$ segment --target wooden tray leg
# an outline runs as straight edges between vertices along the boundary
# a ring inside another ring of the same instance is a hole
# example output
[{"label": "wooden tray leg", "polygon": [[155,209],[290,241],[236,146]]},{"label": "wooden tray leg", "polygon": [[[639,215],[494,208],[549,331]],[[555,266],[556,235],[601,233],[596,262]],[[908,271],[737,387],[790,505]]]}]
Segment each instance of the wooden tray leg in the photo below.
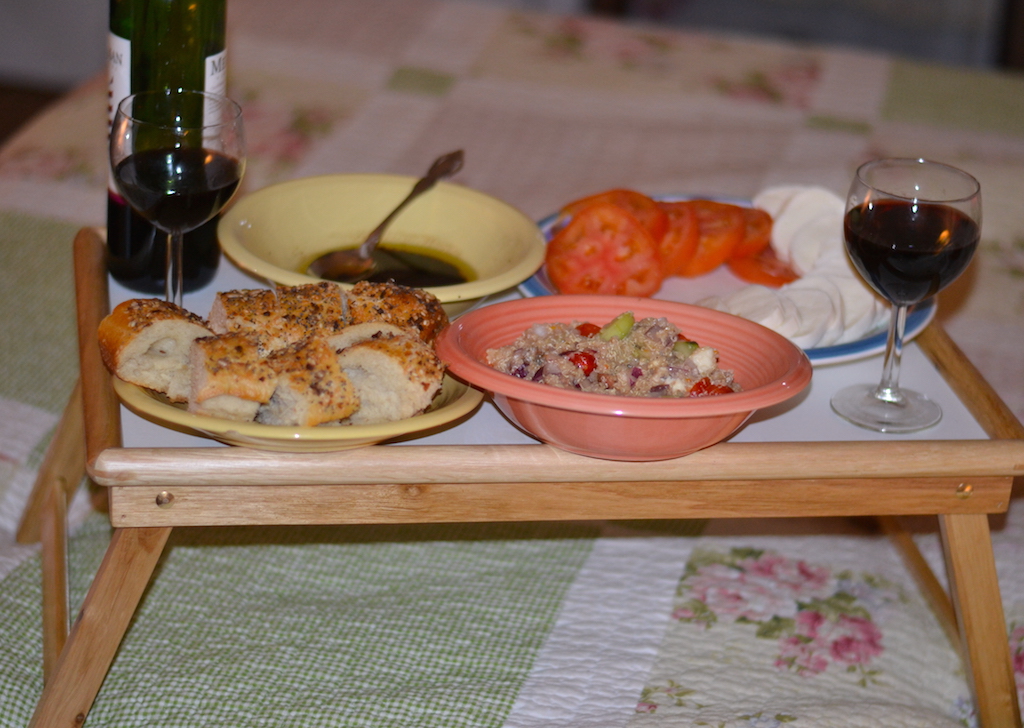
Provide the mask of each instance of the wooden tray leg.
[{"label": "wooden tray leg", "polygon": [[67,556],[67,497],[60,487],[52,487],[49,492],[47,507],[42,515],[41,530],[43,663],[44,684],[48,681],[67,639],[69,607]]},{"label": "wooden tray leg", "polygon": [[961,648],[961,639],[955,610],[949,595],[939,581],[919,549],[910,532],[905,529],[897,516],[881,516],[876,519],[888,537],[900,554],[906,566],[915,579],[922,593],[954,648]]},{"label": "wooden tray leg", "polygon": [[81,380],[77,380],[49,444],[21,518],[16,535],[17,542],[24,544],[39,542],[41,537],[41,523],[51,487],[59,487],[69,499],[78,488],[86,473],[85,428]]},{"label": "wooden tray leg", "polygon": [[957,615],[964,654],[967,660],[968,674],[972,679],[980,726],[984,728],[1021,728],[1021,715],[1017,698],[1004,615],[992,548],[988,517],[984,514],[940,515],[941,534],[953,602]]},{"label": "wooden tray leg", "polygon": [[68,630],[67,555],[67,506],[85,475],[85,433],[81,384],[79,380],[73,390],[47,450],[20,521],[16,537],[19,543],[41,542],[43,641],[43,661],[44,681],[48,677],[66,640]]},{"label": "wooden tray leg", "polygon": [[101,686],[171,532],[171,527],[115,529],[109,546],[50,679],[44,688],[29,728],[73,727],[83,723]]}]

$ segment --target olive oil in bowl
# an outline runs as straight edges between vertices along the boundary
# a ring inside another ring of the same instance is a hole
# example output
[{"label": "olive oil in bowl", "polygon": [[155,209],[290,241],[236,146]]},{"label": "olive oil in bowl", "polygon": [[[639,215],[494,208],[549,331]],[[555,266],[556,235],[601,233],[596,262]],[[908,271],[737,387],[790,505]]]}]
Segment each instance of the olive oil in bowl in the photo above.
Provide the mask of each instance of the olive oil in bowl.
[{"label": "olive oil in bowl", "polygon": [[[391,282],[409,287],[424,288],[447,286],[469,282],[476,278],[475,272],[463,261],[435,250],[417,246],[397,244],[383,243],[372,252],[373,267],[358,279],[374,282]],[[332,278],[329,272],[316,274],[326,280],[341,280],[341,282],[354,282],[351,278],[341,279]]]}]

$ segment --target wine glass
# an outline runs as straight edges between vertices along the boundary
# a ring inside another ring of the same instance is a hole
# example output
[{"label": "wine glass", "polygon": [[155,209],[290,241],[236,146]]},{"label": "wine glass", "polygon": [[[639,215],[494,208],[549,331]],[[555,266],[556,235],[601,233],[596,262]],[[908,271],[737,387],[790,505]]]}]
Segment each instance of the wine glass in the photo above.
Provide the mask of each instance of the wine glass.
[{"label": "wine glass", "polygon": [[967,268],[979,242],[981,219],[981,187],[974,177],[954,167],[921,159],[878,159],[858,168],[848,196],[844,221],[845,246],[856,269],[875,290],[893,304],[881,380],[878,385],[854,385],[838,391],[830,402],[835,412],[857,425],[881,432],[912,432],[936,424],[941,418],[941,408],[923,394],[899,387],[899,372],[905,324],[909,307],[941,291]]},{"label": "wine glass", "polygon": [[110,140],[110,159],[114,182],[119,192],[139,214],[168,235],[165,288],[166,300],[181,305],[183,296],[183,235],[213,218],[233,196],[244,173],[245,145],[241,109],[233,100],[221,95],[179,89],[136,93],[120,101],[113,123]]}]

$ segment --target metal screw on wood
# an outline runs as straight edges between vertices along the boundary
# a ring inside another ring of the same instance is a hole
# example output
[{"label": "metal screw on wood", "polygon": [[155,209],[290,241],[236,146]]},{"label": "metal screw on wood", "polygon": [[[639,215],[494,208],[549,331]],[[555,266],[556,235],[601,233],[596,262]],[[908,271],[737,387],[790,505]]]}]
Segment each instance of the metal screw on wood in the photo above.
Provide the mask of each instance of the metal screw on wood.
[{"label": "metal screw on wood", "polygon": [[157,506],[163,508],[169,507],[172,505],[174,498],[173,494],[167,491],[162,491],[157,496],[155,500]]}]

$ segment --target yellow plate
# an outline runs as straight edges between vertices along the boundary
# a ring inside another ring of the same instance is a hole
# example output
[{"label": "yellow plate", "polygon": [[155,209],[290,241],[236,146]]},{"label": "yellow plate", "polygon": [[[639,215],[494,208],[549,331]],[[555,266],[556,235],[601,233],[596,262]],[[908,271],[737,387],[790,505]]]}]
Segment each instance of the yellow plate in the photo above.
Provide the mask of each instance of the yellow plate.
[{"label": "yellow plate", "polygon": [[227,444],[263,450],[286,452],[327,452],[358,448],[414,434],[422,435],[452,422],[474,410],[482,400],[483,393],[446,375],[440,392],[425,413],[400,421],[370,425],[301,427],[275,426],[249,422],[241,422],[190,413],[181,404],[172,404],[164,396],[113,377],[114,389],[125,405],[144,418],[170,428],[208,437]]}]

